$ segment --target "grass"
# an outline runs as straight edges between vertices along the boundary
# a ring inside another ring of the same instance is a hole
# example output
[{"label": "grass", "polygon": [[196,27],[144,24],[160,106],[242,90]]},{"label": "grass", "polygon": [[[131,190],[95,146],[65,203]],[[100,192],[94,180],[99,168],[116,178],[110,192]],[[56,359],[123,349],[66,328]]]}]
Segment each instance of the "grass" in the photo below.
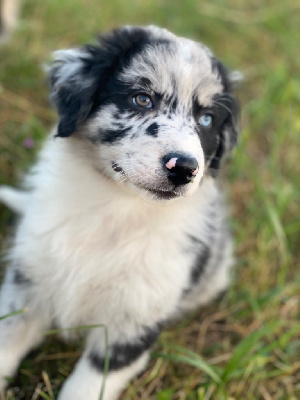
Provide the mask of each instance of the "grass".
[{"label": "grass", "polygon": [[[237,262],[232,286],[223,300],[192,314],[162,333],[147,371],[130,385],[123,395],[122,400],[152,399],[163,400],[259,400],[295,400],[300,398],[300,217],[300,165],[299,160],[300,138],[300,80],[299,76],[300,6],[297,0],[277,1],[250,0],[242,5],[238,0],[186,1],[114,0],[107,2],[96,0],[27,0],[23,7],[20,26],[8,46],[0,48],[0,183],[16,184],[33,161],[49,128],[55,120],[55,114],[49,106],[46,81],[40,67],[49,57],[50,51],[92,40],[95,33],[125,24],[155,24],[163,26],[179,34],[203,41],[231,68],[237,68],[244,72],[245,80],[238,92],[242,105],[242,134],[240,143],[227,169],[225,184],[232,207],[232,226],[236,235],[236,254]],[[11,383],[7,399],[53,399],[80,354],[80,344],[67,345],[52,337],[47,339],[44,345],[24,360],[17,376]],[[7,245],[4,238],[10,233],[13,219],[9,211],[0,206],[0,244],[2,253]]]}]

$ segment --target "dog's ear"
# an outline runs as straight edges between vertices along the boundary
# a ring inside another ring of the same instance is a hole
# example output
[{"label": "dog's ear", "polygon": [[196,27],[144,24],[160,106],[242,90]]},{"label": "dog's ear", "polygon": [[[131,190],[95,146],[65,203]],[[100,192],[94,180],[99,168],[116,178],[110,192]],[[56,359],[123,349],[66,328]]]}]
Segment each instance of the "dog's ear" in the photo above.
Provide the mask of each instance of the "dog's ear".
[{"label": "dog's ear", "polygon": [[50,97],[58,112],[59,120],[57,136],[64,137],[70,136],[83,121],[85,120],[91,109],[93,93],[95,89],[95,81],[92,76],[88,73],[86,66],[91,55],[83,49],[58,50],[54,54],[55,59],[49,69],[50,87]]},{"label": "dog's ear", "polygon": [[220,134],[218,147],[214,157],[211,159],[210,167],[212,175],[217,175],[220,166],[226,155],[229,154],[234,147],[236,145],[240,130],[240,107],[238,101],[234,95],[233,90],[235,89],[239,82],[243,80],[243,75],[238,71],[229,72],[223,64],[218,59],[213,59],[213,68],[220,78],[224,89],[224,91],[217,100],[218,104],[223,107],[228,111],[228,116],[223,124]]},{"label": "dog's ear", "polygon": [[117,29],[105,36],[99,37],[99,44],[85,46],[80,49],[76,49],[60,50],[54,53],[54,60],[48,69],[51,89],[50,97],[56,108],[59,116],[59,122],[57,136],[64,137],[68,137],[87,119],[105,84],[118,68],[124,63],[130,52],[138,49],[141,43],[146,41],[149,35],[146,29],[126,27],[121,29]]}]

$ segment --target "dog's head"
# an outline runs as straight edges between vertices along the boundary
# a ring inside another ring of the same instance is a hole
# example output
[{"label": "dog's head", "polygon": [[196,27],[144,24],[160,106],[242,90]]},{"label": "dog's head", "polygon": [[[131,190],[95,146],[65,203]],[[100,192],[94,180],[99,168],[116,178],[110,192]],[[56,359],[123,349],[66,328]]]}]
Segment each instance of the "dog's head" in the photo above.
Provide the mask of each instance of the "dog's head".
[{"label": "dog's head", "polygon": [[66,138],[74,134],[93,143],[98,169],[107,177],[132,189],[144,198],[166,200],[182,196],[191,196],[197,189],[204,174],[216,175],[223,157],[237,142],[238,107],[232,92],[232,82],[234,78],[206,47],[199,43],[177,37],[166,30],[151,26],[146,28],[125,27],[100,38],[98,45],[89,45],[77,50],[64,50],[56,52],[56,58],[50,69],[51,97],[58,111],[59,121],[57,136]]}]

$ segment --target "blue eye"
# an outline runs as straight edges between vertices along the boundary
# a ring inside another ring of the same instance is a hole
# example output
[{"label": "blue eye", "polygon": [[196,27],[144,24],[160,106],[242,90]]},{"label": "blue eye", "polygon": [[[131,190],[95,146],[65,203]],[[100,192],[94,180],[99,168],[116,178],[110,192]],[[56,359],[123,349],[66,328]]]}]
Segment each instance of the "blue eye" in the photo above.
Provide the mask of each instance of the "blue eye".
[{"label": "blue eye", "polygon": [[138,94],[132,98],[133,104],[137,106],[149,109],[152,108],[153,104],[152,100],[151,99],[148,95],[144,94]]},{"label": "blue eye", "polygon": [[199,121],[200,125],[206,128],[210,127],[212,124],[212,120],[213,118],[211,114],[204,114],[200,117]]}]

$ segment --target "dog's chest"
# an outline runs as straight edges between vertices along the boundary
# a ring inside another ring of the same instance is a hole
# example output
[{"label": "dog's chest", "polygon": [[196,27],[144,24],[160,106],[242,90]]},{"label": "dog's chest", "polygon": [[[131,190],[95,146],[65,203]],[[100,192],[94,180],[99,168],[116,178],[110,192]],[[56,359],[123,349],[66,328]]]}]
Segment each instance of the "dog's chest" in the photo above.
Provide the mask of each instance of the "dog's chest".
[{"label": "dog's chest", "polygon": [[[127,208],[124,204],[122,208],[110,207],[93,208],[80,215],[67,218],[65,223],[61,224],[47,235],[41,235],[35,246],[37,264],[33,268],[32,272],[40,290],[44,292],[44,297],[47,303],[52,305],[53,312],[60,320],[59,324],[66,327],[74,325],[102,322],[108,323],[111,315],[119,315],[119,319],[126,314],[135,315],[138,320],[147,323],[152,320],[168,318],[176,309],[180,297],[189,280],[191,266],[195,255],[186,251],[186,213],[180,218],[167,210],[158,213],[148,210],[142,210],[138,207]],[[43,269],[38,267],[43,263]]]},{"label": "dog's chest", "polygon": [[85,259],[85,268],[78,268],[77,274],[83,275],[88,279],[92,279],[93,284],[103,287],[130,284],[142,278],[149,283],[158,286],[161,280],[167,279],[175,284],[176,277],[180,277],[179,281],[182,282],[187,273],[187,254],[184,247],[185,236],[183,227],[178,222],[176,226],[170,219],[160,220],[161,216],[135,213],[126,216],[118,215],[118,212],[105,214],[99,221],[99,226],[94,220],[94,226],[90,225],[90,232],[80,228],[76,221],[77,235],[67,235],[67,247],[77,253],[77,258],[82,257],[82,264]]}]

